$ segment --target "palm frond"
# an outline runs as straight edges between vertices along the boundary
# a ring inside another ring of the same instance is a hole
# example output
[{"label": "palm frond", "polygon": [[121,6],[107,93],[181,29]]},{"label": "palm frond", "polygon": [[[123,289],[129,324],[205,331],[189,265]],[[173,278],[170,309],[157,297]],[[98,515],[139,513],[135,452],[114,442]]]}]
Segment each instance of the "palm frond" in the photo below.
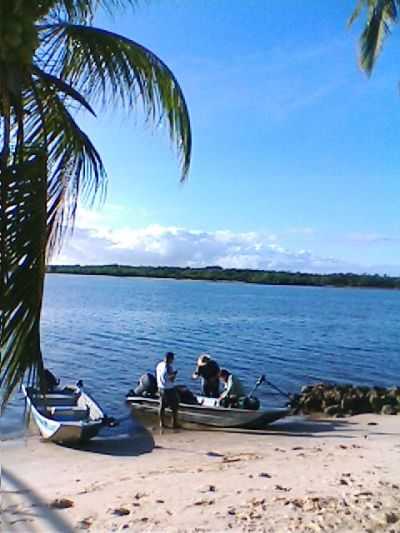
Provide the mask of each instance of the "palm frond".
[{"label": "palm frond", "polygon": [[139,101],[142,105],[147,119],[156,124],[164,120],[168,127],[171,140],[175,145],[181,158],[182,180],[186,178],[189,170],[192,144],[189,114],[185,99],[181,88],[175,77],[166,64],[148,49],[131,40],[110,32],[96,28],[78,25],[61,24],[44,28],[42,33],[49,48],[49,54],[40,60],[54,73],[74,88],[93,104],[120,104],[128,110],[137,109]]},{"label": "palm frond", "polygon": [[377,59],[382,49],[384,41],[390,33],[391,27],[398,19],[398,10],[399,0],[360,0],[349,21],[349,25],[353,23],[355,19],[359,17],[363,9],[367,8],[367,21],[360,38],[360,67],[369,75],[371,74]]},{"label": "palm frond", "polygon": [[361,13],[364,9],[368,7],[371,2],[370,0],[359,0],[352,14],[348,20],[348,26],[350,26],[354,23],[356,19],[358,19]]},{"label": "palm frond", "polygon": [[47,85],[47,86],[52,87],[60,93],[60,92],[67,96],[71,98],[80,104],[94,116],[97,116],[93,109],[83,96],[71,86],[60,79],[42,70],[34,64],[32,67],[32,73],[39,79]]},{"label": "palm frond", "polygon": [[129,6],[133,6],[137,4],[139,0],[48,0],[47,2],[43,2],[37,6],[37,12],[40,17],[46,15],[59,20],[61,19],[70,23],[87,24],[92,22],[97,11],[103,10],[112,15],[116,11]]},{"label": "palm frond", "polygon": [[10,0],[7,6],[14,14],[25,5],[35,20],[58,23],[38,26],[40,45],[35,51],[33,63],[0,62],[0,118],[4,125],[2,132],[0,207],[1,298],[0,314],[1,385],[6,388],[3,404],[28,371],[31,379],[40,382],[43,369],[39,326],[46,259],[60,242],[67,228],[72,227],[79,195],[91,199],[104,189],[106,175],[100,156],[88,137],[77,124],[73,113],[80,107],[94,114],[92,104],[120,103],[128,109],[136,109],[141,102],[147,119],[157,124],[164,119],[181,158],[182,180],[187,176],[191,155],[191,133],[188,109],[181,89],[171,70],[152,52],[135,42],[115,34],[87,26],[98,9],[112,10],[117,7],[136,4],[138,0],[42,0],[36,3],[29,0],[19,0],[15,4]]},{"label": "palm frond", "polygon": [[7,194],[2,194],[0,199],[2,230],[5,229],[2,263],[2,300],[1,304],[2,320],[2,327],[0,343],[1,356],[1,385],[4,391],[2,402],[4,406],[12,391],[22,380],[26,372],[30,371],[33,380],[43,367],[40,346],[39,318],[42,302],[43,284],[45,269],[46,223],[46,159],[41,153],[27,157],[24,162],[8,167],[2,174],[2,180]]},{"label": "palm frond", "polygon": [[105,172],[99,155],[85,133],[77,125],[68,108],[72,104],[90,106],[65,81],[59,83],[33,66],[33,75],[30,89],[24,91],[23,151],[12,158],[14,165],[2,166],[0,207],[2,267],[1,286],[1,308],[2,318],[0,343],[1,355],[1,383],[5,391],[2,401],[4,405],[12,391],[22,380],[28,370],[31,380],[40,383],[43,366],[40,344],[39,323],[46,261],[56,246],[60,245],[64,233],[73,221],[78,196],[82,191],[92,197],[104,184]]},{"label": "palm frond", "polygon": [[[100,156],[89,138],[79,127],[68,108],[72,101],[81,105],[83,101],[81,95],[75,97],[75,90],[71,91],[68,85],[63,82],[57,85],[51,77],[40,75],[38,71],[33,69],[34,76],[25,127],[27,144],[32,146],[46,145],[47,149],[49,174],[48,179],[48,243],[47,254],[48,260],[55,249],[60,247],[64,233],[73,226],[78,197],[93,199],[97,193],[104,193],[106,173]],[[90,107],[86,102],[85,107]]]}]

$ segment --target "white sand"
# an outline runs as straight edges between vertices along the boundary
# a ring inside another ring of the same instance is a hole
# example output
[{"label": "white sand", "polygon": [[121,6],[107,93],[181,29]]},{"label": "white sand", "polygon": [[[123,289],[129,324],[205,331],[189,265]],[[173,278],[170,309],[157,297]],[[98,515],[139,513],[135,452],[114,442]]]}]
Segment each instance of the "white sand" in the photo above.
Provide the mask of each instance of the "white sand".
[{"label": "white sand", "polygon": [[[112,440],[92,444],[92,451],[83,451],[41,442],[36,435],[23,440],[2,443],[3,476],[2,513],[6,531],[77,531],[84,529],[95,532],[118,531],[253,531],[290,532],[315,531],[385,531],[400,532],[400,416],[383,416],[361,415],[352,418],[300,421],[295,419],[284,421],[264,432],[180,431],[176,433],[168,430],[162,435],[143,432],[119,436]],[[49,505],[56,499],[69,499],[72,507],[54,511]]]}]

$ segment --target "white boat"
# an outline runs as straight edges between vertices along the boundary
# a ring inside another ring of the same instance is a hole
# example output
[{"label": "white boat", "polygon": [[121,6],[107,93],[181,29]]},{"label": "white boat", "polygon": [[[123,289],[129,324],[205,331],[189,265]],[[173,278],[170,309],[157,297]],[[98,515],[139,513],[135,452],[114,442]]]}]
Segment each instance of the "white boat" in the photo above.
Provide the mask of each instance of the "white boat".
[{"label": "white boat", "polygon": [[25,396],[28,412],[32,417],[44,439],[59,443],[74,444],[86,441],[95,436],[108,419],[100,407],[87,393],[77,386],[70,386],[44,394],[34,387],[25,387],[23,384],[22,389]]},{"label": "white boat", "polygon": [[[187,422],[207,426],[226,428],[240,428],[259,429],[289,414],[289,408],[274,408],[253,410],[249,409],[232,408],[220,407],[218,399],[196,396],[197,404],[191,404],[179,403],[179,421],[183,423]],[[158,413],[159,405],[159,399],[154,397],[140,396],[133,395],[128,393],[126,400],[128,404],[132,407],[134,413],[141,415]],[[167,414],[171,412],[170,409],[165,409]]]}]

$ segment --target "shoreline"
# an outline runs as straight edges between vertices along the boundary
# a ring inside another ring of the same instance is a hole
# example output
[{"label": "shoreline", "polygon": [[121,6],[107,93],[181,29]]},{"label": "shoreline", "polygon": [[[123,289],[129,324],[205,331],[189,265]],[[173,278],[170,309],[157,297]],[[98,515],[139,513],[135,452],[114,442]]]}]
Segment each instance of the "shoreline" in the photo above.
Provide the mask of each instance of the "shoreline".
[{"label": "shoreline", "polygon": [[[221,269],[216,272],[235,272],[236,278],[228,279],[223,275],[211,277],[197,273],[207,273],[211,271],[206,267],[197,269],[188,267],[188,269],[181,267],[138,267],[117,265],[113,267],[102,265],[70,266],[66,265],[48,265],[46,274],[61,274],[72,275],[151,279],[183,281],[199,281],[217,283],[241,283],[249,285],[288,287],[306,287],[347,289],[400,290],[400,277],[365,274],[365,275],[349,273],[318,274],[295,272],[271,271],[258,271],[238,269]],[[371,281],[377,278],[386,284],[374,283],[355,284],[333,283],[335,277],[360,279],[365,278]],[[264,280],[255,280],[250,277],[257,274],[267,276]],[[179,276],[175,274],[176,270],[181,270],[183,274],[188,271],[193,271],[193,275],[188,274]],[[157,268],[163,270],[162,274],[152,275]],[[274,276],[283,276],[284,280],[279,281],[274,280]],[[313,278],[319,278],[320,282],[311,282]],[[302,278],[302,282],[294,280],[298,277]],[[388,282],[392,282],[393,286],[386,285]]]},{"label": "shoreline", "polygon": [[243,280],[227,280],[223,279],[217,280],[193,278],[163,277],[139,275],[127,275],[104,273],[62,272],[46,272],[46,275],[68,275],[77,276],[100,277],[120,278],[131,279],[141,279],[158,280],[162,281],[164,280],[188,282],[203,282],[208,283],[241,284],[274,287],[294,287],[309,288],[332,289],[352,289],[369,290],[400,291],[400,287],[360,286],[342,286],[330,284],[322,285],[302,284],[266,283],[254,282]]},{"label": "shoreline", "polygon": [[[348,531],[400,531],[400,432],[398,417],[387,415],[359,415],[343,419],[309,418],[294,417],[274,424],[262,431],[244,431],[168,430],[161,434],[156,428],[145,429],[132,422],[91,442],[84,451],[43,442],[34,434],[15,441],[2,441],[2,451],[4,471],[3,498],[3,519],[7,525],[7,531],[24,531],[28,528],[39,531],[166,531],[265,531],[269,532]],[[71,506],[63,509],[51,508],[52,503],[57,506]]]}]

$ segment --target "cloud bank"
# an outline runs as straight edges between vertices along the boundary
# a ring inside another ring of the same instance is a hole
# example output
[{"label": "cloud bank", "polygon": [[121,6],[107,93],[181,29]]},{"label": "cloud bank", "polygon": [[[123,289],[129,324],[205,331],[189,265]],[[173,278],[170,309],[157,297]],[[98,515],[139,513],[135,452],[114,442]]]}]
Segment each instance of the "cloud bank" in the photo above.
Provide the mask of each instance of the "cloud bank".
[{"label": "cloud bank", "polygon": [[[242,268],[279,270],[322,273],[343,272],[397,273],[389,271],[391,267],[368,267],[347,262],[331,257],[320,257],[306,249],[290,250],[281,245],[276,235],[256,232],[234,232],[227,230],[208,232],[171,226],[151,225],[138,229],[128,227],[116,229],[110,229],[103,226],[101,216],[96,214],[81,212],[77,226],[72,237],[68,240],[61,253],[53,262],[57,264],[118,264],[152,266],[181,266],[202,267],[212,265],[217,265],[227,268]],[[312,229],[306,228],[298,231],[312,233]]]}]

